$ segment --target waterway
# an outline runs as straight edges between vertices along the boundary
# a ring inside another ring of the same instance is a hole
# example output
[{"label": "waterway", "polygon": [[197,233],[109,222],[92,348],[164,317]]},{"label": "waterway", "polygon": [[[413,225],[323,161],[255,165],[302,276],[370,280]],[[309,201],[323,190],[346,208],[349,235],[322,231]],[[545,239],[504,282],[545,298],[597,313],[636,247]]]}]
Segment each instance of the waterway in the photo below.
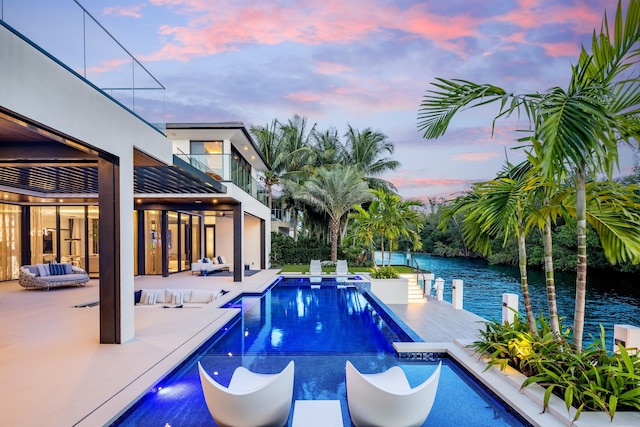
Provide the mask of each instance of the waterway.
[{"label": "waterway", "polygon": [[[444,300],[451,303],[452,291],[452,279],[459,279],[463,281],[463,308],[489,320],[502,318],[502,293],[513,293],[519,295],[519,311],[523,312],[519,272],[516,267],[488,265],[487,261],[458,258],[447,258],[433,257],[427,254],[414,253],[415,258],[421,268],[432,271],[436,278],[445,279]],[[590,271],[587,277],[587,289],[585,315],[585,343],[593,342],[592,337],[600,337],[600,324],[604,325],[607,348],[613,349],[613,324],[624,324],[640,326],[640,277],[636,275],[606,274]],[[575,274],[556,272],[555,277],[558,310],[565,328],[572,327],[573,321],[575,294]],[[528,273],[529,286],[534,313],[548,313],[544,272],[540,270],[530,269]],[[405,264],[406,253],[393,253],[392,264]]]}]

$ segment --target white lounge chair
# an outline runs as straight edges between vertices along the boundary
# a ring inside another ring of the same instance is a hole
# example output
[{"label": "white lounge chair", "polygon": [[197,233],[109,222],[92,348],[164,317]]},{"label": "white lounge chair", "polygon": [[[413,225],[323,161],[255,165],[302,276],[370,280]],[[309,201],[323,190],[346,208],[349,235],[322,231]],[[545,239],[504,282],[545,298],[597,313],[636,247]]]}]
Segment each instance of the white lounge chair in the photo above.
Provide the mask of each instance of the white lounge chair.
[{"label": "white lounge chair", "polygon": [[239,367],[234,371],[228,388],[223,386],[214,380],[208,375],[198,361],[198,365],[203,393],[210,413],[217,425],[223,427],[284,426],[288,420],[293,398],[294,364],[292,360],[281,373],[273,374],[258,374],[250,371],[243,367]]},{"label": "white lounge chair", "polygon": [[310,262],[310,266],[309,273],[313,276],[318,276],[322,275],[322,270],[321,261],[319,260],[311,260]]},{"label": "white lounge chair", "polygon": [[367,426],[374,427],[399,427],[422,426],[430,412],[435,399],[441,368],[441,362],[427,381],[412,389],[401,367],[395,366],[382,373],[374,374],[362,374],[347,360],[346,365],[346,383],[348,407],[352,422],[357,427]]},{"label": "white lounge chair", "polygon": [[348,264],[346,260],[338,260],[336,264],[336,272],[335,270],[336,275],[348,275],[350,274],[348,270]]}]

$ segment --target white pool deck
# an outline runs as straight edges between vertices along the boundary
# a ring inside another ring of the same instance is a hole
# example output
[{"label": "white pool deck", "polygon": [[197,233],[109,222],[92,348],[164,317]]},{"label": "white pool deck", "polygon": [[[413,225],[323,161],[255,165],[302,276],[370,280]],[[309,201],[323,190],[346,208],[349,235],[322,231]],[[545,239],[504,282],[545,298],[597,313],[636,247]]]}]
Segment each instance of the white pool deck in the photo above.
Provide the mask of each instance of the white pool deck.
[{"label": "white pool deck", "polygon": [[[2,425],[27,427],[54,426],[94,426],[107,425],[133,401],[146,392],[160,378],[178,364],[233,316],[234,310],[217,308],[242,292],[262,291],[278,274],[278,270],[266,270],[244,279],[243,283],[234,283],[231,277],[210,276],[203,277],[182,273],[166,278],[152,276],[136,277],[135,288],[225,289],[231,292],[213,303],[194,308],[175,309],[141,306],[135,308],[136,338],[122,345],[100,345],[98,307],[76,308],[72,306],[98,300],[98,283],[93,279],[85,288],[73,287],[54,289],[48,291],[23,289],[14,281],[0,282],[0,385],[0,398]],[[454,310],[449,303],[430,300],[426,303],[389,306],[424,339],[425,343],[401,344],[399,350],[413,352],[444,351],[460,361],[506,399],[535,425],[546,426],[571,425],[569,417],[556,417],[549,413],[540,414],[542,408],[535,399],[540,393],[537,389],[519,391],[519,377],[513,373],[506,374],[491,370],[483,373],[484,365],[462,346],[475,338],[481,318],[463,310]],[[583,414],[574,425],[578,427],[597,426],[640,426],[640,414],[619,413],[612,424],[603,414]],[[566,415],[566,410],[557,401],[552,410]]]}]

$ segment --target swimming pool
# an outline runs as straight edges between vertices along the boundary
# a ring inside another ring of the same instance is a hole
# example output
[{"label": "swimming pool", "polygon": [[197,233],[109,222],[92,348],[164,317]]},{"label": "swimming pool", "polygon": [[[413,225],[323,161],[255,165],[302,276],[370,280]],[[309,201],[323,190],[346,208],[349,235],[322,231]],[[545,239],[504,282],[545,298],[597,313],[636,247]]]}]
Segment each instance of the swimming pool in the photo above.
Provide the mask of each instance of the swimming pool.
[{"label": "swimming pool", "polygon": [[[246,296],[230,303],[229,307],[240,308],[242,313],[198,349],[182,364],[141,399],[112,425],[117,426],[214,426],[201,392],[197,366],[197,360],[222,384],[227,385],[235,368],[241,365],[256,372],[271,373],[281,371],[291,359],[295,361],[294,400],[340,399],[345,426],[351,425],[346,399],[345,364],[348,359],[363,373],[381,372],[396,364],[404,370],[412,387],[424,381],[435,368],[437,361],[415,361],[397,358],[391,344],[395,341],[409,341],[420,339],[403,324],[394,320],[375,299],[363,293],[351,284],[324,281],[320,287],[296,280],[282,279],[262,295]],[[527,424],[508,411],[452,360],[442,357],[443,365],[436,401],[425,425],[522,426]]]}]

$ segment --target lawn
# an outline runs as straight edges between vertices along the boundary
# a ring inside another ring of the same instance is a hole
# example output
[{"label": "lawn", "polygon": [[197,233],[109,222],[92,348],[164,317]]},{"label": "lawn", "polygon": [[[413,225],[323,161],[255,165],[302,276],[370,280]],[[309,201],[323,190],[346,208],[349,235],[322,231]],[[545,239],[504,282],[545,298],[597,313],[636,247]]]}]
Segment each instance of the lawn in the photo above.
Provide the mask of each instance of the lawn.
[{"label": "lawn", "polygon": [[[308,264],[287,264],[281,267],[281,272],[286,273],[308,273],[310,265]],[[355,266],[349,265],[349,273],[367,273],[371,271],[371,267],[365,267]],[[412,273],[416,272],[414,270],[408,267],[404,266],[393,266],[397,271],[402,274]],[[322,267],[323,273],[335,273],[335,266],[331,266],[329,267]]]}]

